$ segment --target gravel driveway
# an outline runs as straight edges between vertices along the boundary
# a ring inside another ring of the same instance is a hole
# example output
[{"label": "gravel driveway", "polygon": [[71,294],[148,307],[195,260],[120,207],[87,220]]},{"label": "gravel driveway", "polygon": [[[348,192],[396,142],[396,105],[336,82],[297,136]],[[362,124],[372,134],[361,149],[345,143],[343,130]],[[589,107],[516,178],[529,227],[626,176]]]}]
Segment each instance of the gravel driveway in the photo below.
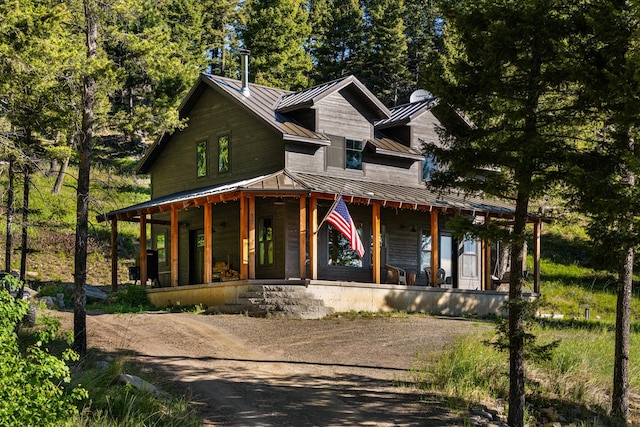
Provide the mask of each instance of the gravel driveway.
[{"label": "gravel driveway", "polygon": [[148,313],[136,315],[88,315],[88,346],[112,353],[129,352],[148,368],[160,373],[177,389],[191,394],[207,426],[445,426],[464,425],[463,421],[440,401],[412,387],[411,369],[417,366],[421,354],[439,351],[458,337],[487,330],[491,325],[462,319],[417,316],[360,318],[339,317],[317,320],[290,320],[251,318],[238,315],[205,316],[192,314]]}]

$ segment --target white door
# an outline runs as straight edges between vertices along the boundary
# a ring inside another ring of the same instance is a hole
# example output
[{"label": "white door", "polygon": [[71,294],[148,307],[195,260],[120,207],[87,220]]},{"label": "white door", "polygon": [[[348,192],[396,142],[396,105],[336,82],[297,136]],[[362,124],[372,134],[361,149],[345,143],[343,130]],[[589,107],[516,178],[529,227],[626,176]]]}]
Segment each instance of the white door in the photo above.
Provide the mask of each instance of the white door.
[{"label": "white door", "polygon": [[458,286],[461,289],[481,290],[480,254],[481,248],[479,240],[469,238],[465,238],[459,245],[458,252],[459,256],[458,261],[458,273],[459,275]]}]

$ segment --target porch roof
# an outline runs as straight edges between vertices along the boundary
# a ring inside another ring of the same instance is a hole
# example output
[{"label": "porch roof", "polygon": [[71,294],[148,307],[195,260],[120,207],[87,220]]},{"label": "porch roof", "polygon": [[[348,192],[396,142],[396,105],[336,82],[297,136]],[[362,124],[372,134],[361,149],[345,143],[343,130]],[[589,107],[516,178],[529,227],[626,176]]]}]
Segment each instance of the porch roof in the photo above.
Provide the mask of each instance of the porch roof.
[{"label": "porch roof", "polygon": [[139,216],[169,211],[174,208],[183,209],[208,203],[216,203],[238,199],[241,193],[249,193],[280,197],[291,197],[303,195],[314,195],[319,198],[332,199],[337,195],[342,195],[351,203],[369,204],[373,202],[380,202],[384,206],[408,209],[429,211],[435,209],[455,213],[486,213],[496,216],[510,216],[514,214],[513,205],[497,200],[491,200],[476,196],[471,196],[455,193],[447,193],[441,194],[433,192],[425,186],[407,186],[350,179],[281,170],[276,173],[219,185],[171,194],[97,216],[99,222],[115,219],[120,220],[134,220]]}]

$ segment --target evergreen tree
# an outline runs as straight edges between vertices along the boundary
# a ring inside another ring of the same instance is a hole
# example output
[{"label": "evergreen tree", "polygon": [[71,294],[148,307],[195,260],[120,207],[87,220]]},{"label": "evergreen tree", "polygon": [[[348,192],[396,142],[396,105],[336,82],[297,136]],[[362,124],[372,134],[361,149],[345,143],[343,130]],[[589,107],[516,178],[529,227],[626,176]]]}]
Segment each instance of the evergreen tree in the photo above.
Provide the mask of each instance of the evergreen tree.
[{"label": "evergreen tree", "polygon": [[311,53],[315,63],[313,74],[315,81],[319,83],[325,82],[353,74],[359,75],[361,70],[360,60],[364,46],[363,10],[358,0],[341,1],[337,0],[311,0],[311,15],[313,31],[311,37]]},{"label": "evergreen tree", "polygon": [[[161,9],[155,4],[144,1],[130,0],[125,13],[103,14],[105,35],[101,40],[102,46],[112,64],[116,67],[121,83],[111,95],[112,112],[109,123],[134,140],[142,140],[157,136],[178,126],[179,122],[177,107],[180,100],[197,76],[199,63],[204,62],[198,57],[203,53],[197,33],[192,31],[190,25],[184,26],[172,15],[183,9],[186,3],[175,2],[163,4]],[[198,17],[200,11],[196,8],[194,13],[181,17],[197,26],[201,26],[202,22]]]},{"label": "evergreen tree", "polygon": [[403,18],[405,11],[404,0],[365,0],[365,48],[359,77],[368,88],[382,101],[388,105],[396,105],[404,102],[399,95],[405,92],[404,88],[409,77],[408,71],[407,42]]},{"label": "evergreen tree", "polygon": [[597,127],[594,131],[596,143],[591,145],[591,149],[580,155],[580,168],[574,169],[572,176],[582,210],[592,217],[588,232],[597,245],[599,258],[606,267],[615,266],[618,276],[614,368],[612,399],[612,415],[627,423],[629,415],[629,387],[630,313],[633,269],[635,252],[640,244],[640,198],[637,179],[640,174],[637,140],[640,135],[638,124],[640,113],[640,53],[637,49],[640,38],[640,10],[638,4],[621,0],[601,0],[589,4],[585,11],[586,21],[593,37],[583,39],[581,54],[585,61],[579,76],[584,85],[581,98],[585,103],[584,111],[592,113],[591,120]]},{"label": "evergreen tree", "polygon": [[408,100],[411,93],[419,88],[424,76],[428,75],[430,66],[436,61],[440,36],[438,34],[441,23],[436,14],[435,0],[405,0],[406,10],[404,17],[405,32],[407,43],[407,55],[408,61],[407,66],[409,75],[405,84],[399,87],[399,100]]},{"label": "evergreen tree", "polygon": [[204,49],[207,58],[203,71],[219,75],[228,76],[235,70],[239,69],[239,65],[232,62],[237,58],[228,56],[228,46],[237,47],[235,39],[236,35],[233,30],[233,24],[237,17],[237,13],[240,8],[240,0],[206,0],[202,3],[202,7],[204,14],[204,21],[202,37]]},{"label": "evergreen tree", "polygon": [[430,79],[429,86],[439,98],[442,106],[450,105],[468,115],[474,125],[465,132],[454,133],[458,128],[451,126],[442,135],[443,147],[426,147],[438,160],[444,169],[433,174],[433,185],[442,188],[459,188],[468,192],[482,191],[489,196],[512,200],[516,203],[511,235],[501,237],[512,245],[507,334],[510,357],[510,380],[508,425],[515,427],[524,425],[525,398],[524,347],[527,336],[524,327],[526,303],[522,296],[525,247],[530,200],[541,195],[557,181],[563,178],[568,156],[575,148],[573,142],[580,124],[574,101],[571,78],[574,64],[569,61],[577,34],[576,23],[580,15],[577,1],[545,0],[495,2],[490,0],[459,1],[443,0],[440,8],[444,22],[444,53],[439,61],[440,71]]},{"label": "evergreen tree", "polygon": [[312,67],[310,55],[305,49],[305,45],[309,37],[311,30],[306,2],[302,0],[247,0],[244,5],[244,21],[239,28],[239,33],[243,46],[251,51],[250,74],[253,81],[257,83],[280,88],[296,90],[308,87],[310,83],[308,75]]}]

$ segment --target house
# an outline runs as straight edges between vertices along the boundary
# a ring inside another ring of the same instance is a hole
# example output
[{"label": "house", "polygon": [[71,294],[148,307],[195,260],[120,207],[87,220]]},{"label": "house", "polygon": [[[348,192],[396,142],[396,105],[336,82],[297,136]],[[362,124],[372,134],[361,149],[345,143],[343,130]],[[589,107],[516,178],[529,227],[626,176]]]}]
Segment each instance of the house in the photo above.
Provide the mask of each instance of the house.
[{"label": "house", "polygon": [[[164,288],[216,283],[230,281],[328,281],[383,285],[393,274],[393,267],[406,271],[412,289],[438,287],[465,290],[490,290],[492,265],[489,242],[454,238],[446,223],[454,215],[466,215],[480,221],[513,216],[513,207],[501,201],[432,192],[426,185],[433,162],[422,154],[422,143],[438,143],[436,127],[440,125],[432,110],[433,100],[424,99],[389,110],[355,77],[349,76],[297,92],[292,92],[248,83],[247,58],[241,81],[202,73],[180,107],[180,115],[187,120],[187,127],[157,139],[140,163],[137,172],[151,176],[151,200],[101,215],[99,220],[111,221],[115,237],[118,221],[140,221],[140,280],[146,284],[148,271],[157,287]],[[344,199],[366,250],[362,259],[350,249],[345,238],[323,219],[337,197]],[[112,282],[117,286],[117,260],[114,248]],[[536,250],[539,254],[539,222],[534,225]],[[441,272],[427,277],[426,268]],[[153,257],[144,256],[149,248]],[[537,256],[535,270],[540,270]]]}]

